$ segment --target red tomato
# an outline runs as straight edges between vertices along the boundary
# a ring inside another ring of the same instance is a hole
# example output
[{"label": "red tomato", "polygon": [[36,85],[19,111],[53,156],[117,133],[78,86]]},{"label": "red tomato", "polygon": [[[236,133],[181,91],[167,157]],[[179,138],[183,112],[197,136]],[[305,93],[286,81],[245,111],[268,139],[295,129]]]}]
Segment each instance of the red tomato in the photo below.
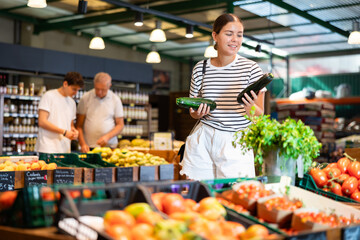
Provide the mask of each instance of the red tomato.
[{"label": "red tomato", "polygon": [[329,168],[338,168],[338,167],[337,163],[331,163],[326,166]]},{"label": "red tomato", "polygon": [[159,193],[155,193],[151,194],[151,198],[154,204],[159,211],[163,211],[162,201],[163,197],[167,194],[163,192],[157,192]]},{"label": "red tomato", "polygon": [[110,225],[105,228],[105,230],[106,232],[115,239],[127,240],[131,240],[132,238],[131,231],[129,230],[131,229],[126,226],[122,225]]},{"label": "red tomato", "polygon": [[181,212],[185,211],[185,208],[184,199],[181,194],[175,193],[168,193],[163,197],[162,202],[163,209],[166,214],[170,214],[176,212]]},{"label": "red tomato", "polygon": [[121,210],[108,210],[104,215],[104,223],[105,227],[113,225],[121,225],[126,227],[129,228],[133,227],[136,223],[136,221],[134,217],[129,213],[125,211]]},{"label": "red tomato", "polygon": [[341,174],[338,178],[338,179],[334,180],[341,184],[350,177],[348,174],[345,173]]},{"label": "red tomato", "polygon": [[355,200],[356,201],[360,202],[360,192],[359,191],[357,192],[353,192],[355,193],[351,194],[351,199]]},{"label": "red tomato", "polygon": [[339,169],[340,169],[342,173],[346,173],[347,171],[347,167],[350,163],[350,160],[348,158],[344,157],[342,158],[341,158],[337,161],[337,165]]},{"label": "red tomato", "polygon": [[349,177],[347,180],[346,179],[342,185],[342,190],[343,194],[350,196],[358,187],[358,180],[354,177]]},{"label": "red tomato", "polygon": [[330,180],[332,178],[339,177],[341,174],[341,170],[337,168],[330,168],[327,174],[327,176]]},{"label": "red tomato", "polygon": [[328,183],[328,179],[325,173],[321,170],[317,168],[314,168],[310,170],[310,174],[314,180],[316,184],[320,189]]},{"label": "red tomato", "polygon": [[357,178],[358,179],[360,179],[360,162],[355,161],[353,162],[352,162],[348,165],[347,169],[350,176],[353,176]]},{"label": "red tomato", "polygon": [[332,183],[331,188],[330,186],[331,192],[332,192],[340,196],[343,196],[342,191],[342,186],[338,183],[334,183],[336,182]]}]

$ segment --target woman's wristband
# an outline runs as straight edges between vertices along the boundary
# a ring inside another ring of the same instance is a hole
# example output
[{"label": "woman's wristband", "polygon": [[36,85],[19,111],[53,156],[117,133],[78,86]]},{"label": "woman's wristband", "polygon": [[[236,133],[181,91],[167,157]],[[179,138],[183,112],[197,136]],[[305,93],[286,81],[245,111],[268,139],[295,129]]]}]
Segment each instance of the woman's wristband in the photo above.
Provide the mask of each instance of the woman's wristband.
[{"label": "woman's wristband", "polygon": [[67,130],[64,130],[63,136],[66,136]]}]

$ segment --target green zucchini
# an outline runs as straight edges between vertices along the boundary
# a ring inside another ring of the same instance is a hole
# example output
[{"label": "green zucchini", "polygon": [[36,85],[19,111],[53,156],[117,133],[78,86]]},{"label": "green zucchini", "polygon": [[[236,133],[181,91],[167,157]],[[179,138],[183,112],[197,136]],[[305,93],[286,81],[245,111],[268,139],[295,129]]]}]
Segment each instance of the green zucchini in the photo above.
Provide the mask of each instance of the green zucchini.
[{"label": "green zucchini", "polygon": [[266,73],[258,80],[250,85],[246,88],[238,95],[237,100],[238,103],[243,104],[242,98],[244,97],[245,93],[247,93],[249,97],[253,98],[250,92],[252,89],[256,94],[256,95],[258,94],[260,90],[270,83],[273,79],[273,77],[274,77],[272,73]]},{"label": "green zucchini", "polygon": [[203,98],[197,98],[183,97],[179,97],[181,98],[176,98],[176,104],[181,107],[186,108],[192,108],[195,110],[197,110],[201,103],[203,103],[210,107],[210,109],[211,111],[215,109],[216,107],[216,102],[212,100]]}]

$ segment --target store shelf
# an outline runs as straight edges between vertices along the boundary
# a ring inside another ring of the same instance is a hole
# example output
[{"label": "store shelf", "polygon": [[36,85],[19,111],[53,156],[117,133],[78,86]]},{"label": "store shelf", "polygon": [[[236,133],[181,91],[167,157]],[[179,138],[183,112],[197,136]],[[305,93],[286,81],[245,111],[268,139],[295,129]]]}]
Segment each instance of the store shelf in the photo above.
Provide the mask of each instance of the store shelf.
[{"label": "store shelf", "polygon": [[37,133],[6,133],[2,135],[4,136],[2,137],[7,138],[25,138],[29,137],[30,138],[37,137]]},{"label": "store shelf", "polygon": [[38,118],[38,114],[31,114],[15,113],[4,113],[4,117],[19,117],[34,118]]},{"label": "store shelf", "polygon": [[16,95],[4,94],[4,98],[11,99],[27,100],[40,100],[41,97],[39,96],[32,96]]},{"label": "store shelf", "polygon": [[310,99],[292,100],[285,98],[281,98],[273,100],[278,104],[301,104],[319,102],[326,102],[331,103],[335,105],[345,105],[360,104],[360,97],[349,97],[345,98],[320,98]]},{"label": "store shelf", "polygon": [[33,156],[37,155],[37,152],[3,152],[2,155],[5,156]]}]

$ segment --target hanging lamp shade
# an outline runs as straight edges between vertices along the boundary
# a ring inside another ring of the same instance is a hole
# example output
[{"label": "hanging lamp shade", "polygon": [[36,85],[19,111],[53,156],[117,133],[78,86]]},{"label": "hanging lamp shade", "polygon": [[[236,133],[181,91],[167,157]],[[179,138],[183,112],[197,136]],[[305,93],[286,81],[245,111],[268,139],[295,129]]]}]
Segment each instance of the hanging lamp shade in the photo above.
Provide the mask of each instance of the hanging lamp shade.
[{"label": "hanging lamp shade", "polygon": [[100,30],[98,29],[95,30],[95,35],[90,42],[89,47],[90,49],[97,50],[101,50],[105,49],[105,45],[104,41],[100,36]]},{"label": "hanging lamp shade", "polygon": [[348,41],[349,44],[360,44],[360,35],[359,26],[359,22],[355,21],[353,21],[353,30],[349,36]]},{"label": "hanging lamp shade", "polygon": [[28,0],[27,6],[29,7],[36,8],[45,8],[47,5],[46,0]]},{"label": "hanging lamp shade", "polygon": [[146,62],[149,63],[160,63],[161,61],[161,59],[159,53],[157,52],[155,47],[153,45],[152,47],[152,51],[148,53],[148,54],[146,58]]},{"label": "hanging lamp shade", "polygon": [[156,28],[151,32],[149,40],[152,42],[164,42],[166,41],[166,37],[165,33],[161,28],[161,22],[157,20],[156,23]]},{"label": "hanging lamp shade", "polygon": [[217,57],[217,49],[216,51],[213,45],[212,40],[211,42],[210,40],[209,45],[206,49],[204,55],[204,57],[209,58],[213,58]]},{"label": "hanging lamp shade", "polygon": [[143,25],[143,13],[141,12],[136,12],[135,16],[134,25],[138,27],[144,26]]},{"label": "hanging lamp shade", "polygon": [[193,38],[193,33],[194,27],[191,25],[187,25],[186,29],[186,33],[185,37],[188,38]]}]

